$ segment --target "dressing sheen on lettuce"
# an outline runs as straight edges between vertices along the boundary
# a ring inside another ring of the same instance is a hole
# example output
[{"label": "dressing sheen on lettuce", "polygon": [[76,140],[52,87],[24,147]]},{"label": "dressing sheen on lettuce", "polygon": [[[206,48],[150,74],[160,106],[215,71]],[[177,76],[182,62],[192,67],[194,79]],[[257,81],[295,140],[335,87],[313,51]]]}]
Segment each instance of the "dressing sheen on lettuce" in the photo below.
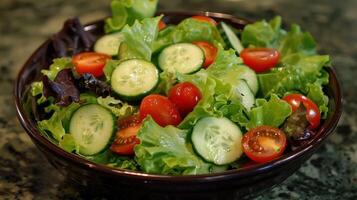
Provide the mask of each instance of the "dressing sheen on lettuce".
[{"label": "dressing sheen on lettuce", "polygon": [[277,17],[268,22],[264,20],[253,24],[247,25],[242,32],[242,42],[245,47],[264,47],[275,48],[280,52],[281,56],[278,67],[274,68],[269,73],[258,74],[260,89],[261,94],[266,97],[274,93],[281,97],[293,91],[299,92],[310,97],[318,106],[324,118],[327,116],[328,97],[322,92],[322,86],[328,84],[328,75],[324,68],[329,65],[330,59],[328,55],[317,55],[316,50],[316,43],[310,34],[306,32],[302,32],[298,25],[293,24],[288,32],[284,31],[281,27],[281,17]]}]

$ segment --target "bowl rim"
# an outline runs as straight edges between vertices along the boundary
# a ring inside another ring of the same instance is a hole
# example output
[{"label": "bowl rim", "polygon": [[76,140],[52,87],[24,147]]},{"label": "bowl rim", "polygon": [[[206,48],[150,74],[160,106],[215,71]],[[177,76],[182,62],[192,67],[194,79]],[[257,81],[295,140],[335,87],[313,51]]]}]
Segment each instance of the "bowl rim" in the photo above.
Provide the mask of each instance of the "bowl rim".
[{"label": "bowl rim", "polygon": [[[24,109],[21,103],[21,94],[20,81],[27,68],[31,63],[31,58],[37,55],[45,47],[49,44],[49,38],[35,50],[19,71],[14,86],[14,98],[17,116],[21,124],[27,133],[33,140],[45,147],[47,151],[50,151],[57,156],[79,166],[107,174],[111,176],[119,176],[134,179],[156,181],[164,181],[169,183],[174,182],[211,182],[236,178],[240,178],[263,173],[273,169],[278,168],[294,159],[302,156],[311,149],[319,147],[326,138],[332,133],[336,126],[342,113],[342,97],[340,84],[336,75],[336,70],[332,67],[328,69],[330,77],[330,83],[334,82],[336,88],[335,95],[336,98],[334,103],[335,107],[335,111],[332,115],[330,119],[324,122],[317,133],[317,135],[321,137],[316,137],[307,144],[300,147],[293,151],[286,153],[274,160],[263,164],[259,164],[248,168],[229,170],[222,172],[209,174],[191,175],[182,175],[178,176],[170,175],[151,174],[142,172],[120,169],[93,162],[85,159],[78,155],[67,152],[53,143],[40,133],[36,126],[34,126],[26,116]],[[229,20],[233,23],[246,24],[253,21],[248,20],[228,14],[214,12],[192,11],[166,11],[164,12],[158,12],[159,14],[170,15],[180,15],[185,16],[202,15],[221,19],[222,20]],[[89,23],[84,26],[86,31],[88,31],[95,28],[95,24],[104,21],[101,19],[96,21]]]}]

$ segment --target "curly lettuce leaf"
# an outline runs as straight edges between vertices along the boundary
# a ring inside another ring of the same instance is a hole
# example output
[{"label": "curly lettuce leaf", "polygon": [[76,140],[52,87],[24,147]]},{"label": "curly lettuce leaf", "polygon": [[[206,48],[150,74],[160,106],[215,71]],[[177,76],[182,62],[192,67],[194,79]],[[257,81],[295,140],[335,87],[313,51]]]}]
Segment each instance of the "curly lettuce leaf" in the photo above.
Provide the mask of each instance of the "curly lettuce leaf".
[{"label": "curly lettuce leaf", "polygon": [[49,78],[49,79],[53,81],[59,72],[64,69],[71,68],[73,67],[72,60],[72,59],[68,57],[64,57],[62,58],[58,58],[54,59],[52,64],[50,65],[48,70],[41,70],[42,74],[43,74]]},{"label": "curly lettuce leaf", "polygon": [[134,170],[139,170],[138,164],[137,163],[134,158],[125,156],[121,156],[112,152],[113,151],[109,150],[109,149],[101,153],[91,156],[86,156],[85,158],[96,163],[103,164],[108,166],[117,168],[122,169]]},{"label": "curly lettuce leaf", "polygon": [[216,26],[209,23],[199,21],[191,18],[187,18],[181,22],[175,27],[168,29],[165,33],[160,35],[154,44],[154,52],[156,52],[167,46],[172,44],[184,42],[203,41],[207,41],[217,46],[221,46],[225,47],[225,43],[220,34]]},{"label": "curly lettuce leaf", "polygon": [[72,113],[80,107],[80,104],[76,103],[73,103],[66,107],[60,107],[56,105],[53,104],[46,108],[46,112],[50,112],[53,111],[52,115],[49,119],[40,121],[38,123],[38,127],[41,132],[46,135],[53,138],[57,141],[60,141],[65,134],[67,133],[65,127],[67,128],[69,124],[70,116],[71,118]]},{"label": "curly lettuce leaf", "polygon": [[63,136],[59,142],[59,146],[65,150],[66,151],[70,153],[74,152],[78,153],[79,151],[79,147],[76,143],[72,135],[70,134],[67,134],[63,135]]},{"label": "curly lettuce leaf", "polygon": [[156,11],[158,0],[112,0],[111,5],[112,17],[105,20],[105,26],[104,28],[106,33],[109,33],[119,31],[127,24],[131,25],[137,20],[141,20],[145,18],[153,17]]},{"label": "curly lettuce leaf", "polygon": [[33,82],[31,85],[31,94],[33,97],[40,96],[37,100],[37,104],[41,104],[45,102],[46,102],[47,98],[44,96],[43,89],[43,82],[41,81],[36,81],[38,82]]},{"label": "curly lettuce leaf", "polygon": [[218,167],[204,161],[198,156],[194,152],[191,145],[188,141],[188,130],[181,130],[172,126],[168,126],[164,128],[155,123],[149,116],[143,124],[137,135],[141,142],[141,143],[134,148],[137,161],[143,171],[149,173],[179,175],[190,175],[210,173],[210,172],[220,170],[225,170],[227,167]]},{"label": "curly lettuce leaf", "polygon": [[275,68],[268,73],[258,74],[259,85],[261,94],[265,97],[267,97],[272,94],[276,94],[281,97],[288,93],[297,92],[311,97],[318,106],[323,117],[327,116],[328,108],[327,110],[328,100],[323,92],[322,87],[328,83],[328,78],[326,82],[320,80],[324,73],[324,67],[328,67],[330,63],[330,57],[327,55],[317,55],[316,50],[316,43],[310,33],[301,31],[300,27],[294,23],[288,32],[284,31],[281,27],[281,17],[277,17],[268,22],[264,21],[257,22],[246,26],[242,34],[242,43],[247,47],[267,47],[277,49],[280,53],[280,60],[277,68]]},{"label": "curly lettuce leaf", "polygon": [[151,57],[153,52],[153,46],[154,42],[157,38],[158,34],[158,24],[162,17],[162,16],[152,18],[146,18],[140,22],[136,21],[132,26],[127,25],[123,28],[122,33],[124,36],[124,40],[121,44],[119,52],[119,56],[120,60],[124,60],[136,58],[145,59],[143,60],[151,61]]},{"label": "curly lettuce leaf", "polygon": [[111,81],[111,76],[116,67],[120,64],[120,61],[116,60],[110,60],[106,62],[106,64],[103,69],[105,77],[106,77],[106,81],[109,82]]},{"label": "curly lettuce leaf", "polygon": [[114,98],[114,97],[109,96],[105,98],[99,97],[97,99],[97,103],[102,106],[106,108],[111,111],[114,115],[120,119],[124,118],[137,112],[137,108],[136,107],[123,102]]},{"label": "curly lettuce leaf", "polygon": [[234,96],[234,91],[231,85],[223,82],[208,73],[204,69],[192,75],[179,75],[178,78],[181,83],[187,81],[196,85],[200,90],[202,94],[202,98],[198,104],[197,104],[192,112],[188,114],[180,124],[179,127],[183,129],[190,129],[196,124],[199,119],[210,116],[221,117],[226,117],[235,122],[240,123],[246,123],[248,119],[246,118],[245,109],[240,102],[241,101]]},{"label": "curly lettuce leaf", "polygon": [[273,94],[273,96],[272,94],[269,101],[268,101],[264,99],[257,99],[256,102],[256,107],[253,108],[249,113],[249,121],[245,126],[249,129],[264,125],[267,125],[278,128],[279,126],[283,124],[286,119],[286,118],[290,116],[292,112],[291,107],[287,102],[280,99],[277,95]]}]

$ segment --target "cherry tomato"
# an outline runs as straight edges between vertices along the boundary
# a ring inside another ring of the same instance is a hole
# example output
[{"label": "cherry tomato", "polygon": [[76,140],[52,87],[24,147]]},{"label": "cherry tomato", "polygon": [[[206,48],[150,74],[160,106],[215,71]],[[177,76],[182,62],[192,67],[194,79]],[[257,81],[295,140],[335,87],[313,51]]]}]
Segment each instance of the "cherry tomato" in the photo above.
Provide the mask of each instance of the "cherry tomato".
[{"label": "cherry tomato", "polygon": [[131,115],[122,119],[121,118],[118,122],[118,126],[121,130],[122,129],[129,127],[133,127],[141,124],[142,120],[140,116],[138,114],[136,115]]},{"label": "cherry tomato", "polygon": [[103,75],[103,69],[106,63],[111,57],[108,55],[100,53],[92,52],[83,52],[85,53],[80,53],[76,55],[72,58],[72,62],[74,65],[77,72],[77,73],[81,75],[85,73],[89,73],[96,77],[99,77]]},{"label": "cherry tomato", "polygon": [[166,28],[166,23],[162,20],[160,20],[158,25],[159,29],[159,31],[160,31]]},{"label": "cherry tomato", "polygon": [[320,120],[321,118],[319,109],[317,105],[311,100],[305,96],[300,94],[289,94],[282,99],[286,101],[291,105],[293,112],[294,112],[298,109],[301,104],[302,103],[306,110],[306,118],[310,125],[312,129],[316,129],[320,124]]},{"label": "cherry tomato", "polygon": [[213,19],[209,17],[205,16],[192,16],[192,18],[202,22],[207,22],[213,25],[213,26],[217,26],[217,22]]},{"label": "cherry tomato", "polygon": [[276,66],[276,65],[279,61],[280,56],[279,52],[275,49],[269,48],[246,48],[241,52],[240,56],[243,60],[244,63],[255,71],[258,72],[263,72],[268,70]]},{"label": "cherry tomato", "polygon": [[177,84],[172,88],[170,89],[168,97],[170,101],[174,103],[182,116],[186,116],[189,112],[191,112],[202,97],[200,90],[193,84],[189,82],[184,82],[182,83]]},{"label": "cherry tomato", "polygon": [[136,136],[140,128],[140,125],[135,125],[137,126],[133,126],[125,128],[120,130],[116,133],[116,137],[113,143],[110,148],[111,150],[112,151],[118,154],[123,155],[133,155],[134,153],[134,146],[140,143],[140,141]]},{"label": "cherry tomato", "polygon": [[282,155],[286,147],[287,142],[285,134],[279,129],[268,126],[259,126],[259,127],[252,129],[246,133],[243,137],[242,141],[243,149],[244,153],[252,160],[258,163],[268,162]]},{"label": "cherry tomato", "polygon": [[156,123],[157,123],[161,126],[164,127],[168,125],[174,125],[174,126],[178,125],[181,121],[181,117],[179,112],[174,104],[166,97],[161,95],[153,94],[145,97],[142,101],[140,107],[140,115],[141,119],[145,119],[147,115],[150,115]]},{"label": "cherry tomato", "polygon": [[203,67],[206,68],[212,64],[215,60],[217,55],[217,51],[218,51],[216,47],[207,42],[203,41],[197,41],[192,43],[200,47],[203,51],[205,55],[205,61]]}]

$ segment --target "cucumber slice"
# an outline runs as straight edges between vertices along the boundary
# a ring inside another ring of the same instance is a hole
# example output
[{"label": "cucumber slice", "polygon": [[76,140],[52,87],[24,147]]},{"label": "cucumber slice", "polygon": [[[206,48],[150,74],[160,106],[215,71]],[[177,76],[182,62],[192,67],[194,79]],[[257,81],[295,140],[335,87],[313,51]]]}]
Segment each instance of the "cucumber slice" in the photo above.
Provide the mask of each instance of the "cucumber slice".
[{"label": "cucumber slice", "polygon": [[253,94],[245,80],[238,80],[236,85],[235,86],[236,93],[241,100],[242,105],[249,111],[253,106],[255,102],[255,99],[254,94]]},{"label": "cucumber slice", "polygon": [[244,48],[241,43],[239,39],[232,29],[225,23],[223,22],[221,22],[222,27],[232,47],[240,54],[240,53]]},{"label": "cucumber slice", "polygon": [[99,153],[105,149],[109,145],[113,135],[115,123],[115,119],[111,112],[99,105],[95,104],[89,104],[81,107],[75,111],[71,118],[69,128],[69,132],[73,137],[76,143],[79,147],[79,153],[83,155],[93,155]]},{"label": "cucumber slice", "polygon": [[183,74],[187,74],[195,72],[199,70],[204,62],[205,59],[203,51],[197,46],[193,44],[189,43],[178,43],[180,44],[175,44],[168,47],[163,50],[159,56],[159,60],[158,58],[160,68],[164,71],[168,71],[173,73],[178,72]]},{"label": "cucumber slice", "polygon": [[238,68],[239,72],[240,70],[239,77],[240,79],[245,80],[251,90],[254,96],[255,95],[256,95],[258,91],[259,88],[258,81],[256,73],[252,69],[248,67],[243,65],[239,65]]},{"label": "cucumber slice", "polygon": [[97,52],[102,53],[113,56],[117,55],[119,50],[119,47],[121,43],[124,39],[124,37],[122,33],[112,33],[114,34],[105,35],[97,40],[94,46],[94,51]]},{"label": "cucumber slice", "polygon": [[193,130],[191,137],[194,147],[197,153],[201,156],[207,161],[212,162],[218,165],[222,165],[231,163],[238,159],[242,154],[242,146],[241,142],[242,138],[242,133],[239,127],[228,119],[226,118],[207,117],[198,121]]},{"label": "cucumber slice", "polygon": [[111,85],[114,91],[123,98],[127,100],[137,100],[141,98],[150,92],[155,88],[159,81],[159,74],[157,69],[155,65],[150,62],[144,60],[138,59],[130,59],[132,60],[127,60],[119,64],[115,69],[112,74],[111,79]]}]

